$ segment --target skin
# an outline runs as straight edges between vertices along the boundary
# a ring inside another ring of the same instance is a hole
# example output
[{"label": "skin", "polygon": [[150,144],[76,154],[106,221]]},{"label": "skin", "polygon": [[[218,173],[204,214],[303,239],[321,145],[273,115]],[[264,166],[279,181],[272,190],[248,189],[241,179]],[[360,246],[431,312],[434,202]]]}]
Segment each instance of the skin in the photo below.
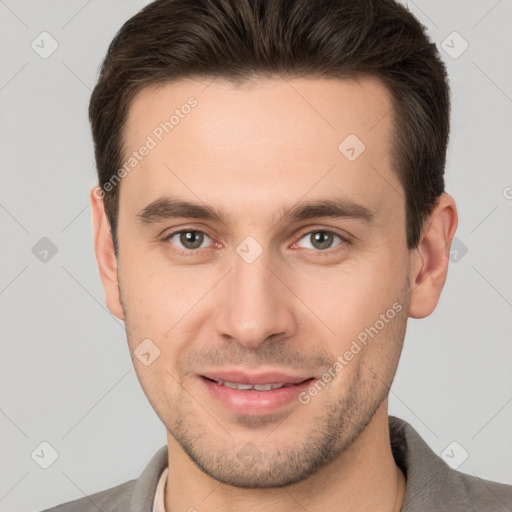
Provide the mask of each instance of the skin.
[{"label": "skin", "polygon": [[[127,337],[138,377],[146,396],[167,429],[170,471],[165,494],[166,511],[287,511],[303,507],[309,511],[399,511],[407,485],[403,474],[395,464],[389,443],[388,394],[399,360],[408,319],[430,316],[437,304],[447,275],[449,248],[458,224],[454,198],[444,193],[424,227],[418,248],[409,252],[406,243],[405,202],[402,188],[390,162],[392,134],[391,99],[387,89],[376,79],[341,80],[303,78],[290,80],[266,78],[237,86],[219,78],[211,83],[184,80],[142,90],[132,101],[127,121],[126,140],[127,153],[137,149],[156,126],[194,95],[199,104],[121,181],[118,228],[119,254],[116,259],[101,197],[91,191],[96,254],[109,310],[126,323]],[[298,371],[319,378],[350,348],[352,341],[397,302],[403,309],[306,405],[295,401],[268,415],[234,414],[206,392],[197,376],[208,369],[232,368]],[[277,218],[300,201],[340,197],[374,210],[373,223],[354,218],[321,217],[294,222]],[[136,215],[155,199],[168,195],[213,206],[224,211],[225,222],[189,218],[163,219],[151,224],[142,222]],[[183,254],[190,249],[179,235],[163,239],[181,229],[205,231],[206,235],[196,257]],[[367,147],[355,161],[349,161],[338,149],[339,144],[353,132]],[[147,367],[132,354],[147,337],[160,349],[160,355]],[[249,235],[263,248],[260,257],[248,264],[235,249]],[[311,234],[331,230],[352,242],[347,244],[334,235],[330,244],[319,247]],[[245,463],[239,455],[251,447],[253,459]]]}]

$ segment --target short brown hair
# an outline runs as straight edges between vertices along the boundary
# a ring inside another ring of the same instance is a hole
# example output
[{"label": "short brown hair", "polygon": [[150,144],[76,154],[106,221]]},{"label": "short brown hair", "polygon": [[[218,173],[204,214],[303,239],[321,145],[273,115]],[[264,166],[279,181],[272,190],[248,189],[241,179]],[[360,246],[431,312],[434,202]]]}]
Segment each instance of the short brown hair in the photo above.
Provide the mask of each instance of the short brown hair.
[{"label": "short brown hair", "polygon": [[[390,91],[393,103],[394,149],[394,166],[405,193],[408,249],[417,247],[425,219],[431,214],[439,196],[444,192],[444,170],[449,132],[450,94],[446,70],[436,47],[427,37],[426,30],[406,8],[393,0],[155,0],[123,25],[111,43],[101,68],[98,82],[92,94],[89,109],[100,188],[114,176],[122,164],[124,126],[129,106],[136,93],[146,86],[186,78],[225,78],[241,84],[251,76],[349,78],[367,75],[379,78]],[[117,222],[119,202],[119,186],[102,193],[117,255]]]}]

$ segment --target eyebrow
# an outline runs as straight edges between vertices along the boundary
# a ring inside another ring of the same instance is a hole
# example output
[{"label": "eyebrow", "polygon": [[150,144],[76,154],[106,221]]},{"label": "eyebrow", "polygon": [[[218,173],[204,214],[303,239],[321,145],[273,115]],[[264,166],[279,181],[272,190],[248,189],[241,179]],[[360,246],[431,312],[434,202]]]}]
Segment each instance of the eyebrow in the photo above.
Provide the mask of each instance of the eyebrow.
[{"label": "eyebrow", "polygon": [[[291,207],[283,207],[278,214],[274,225],[284,221],[295,222],[323,217],[336,218],[346,218],[360,220],[366,223],[371,224],[375,218],[375,210],[371,208],[354,202],[345,198],[327,198],[305,202],[300,202]],[[175,218],[186,218],[213,221],[228,224],[226,215],[215,207],[204,204],[187,201],[170,196],[166,196],[153,201],[141,210],[136,216],[143,224],[152,224]]]}]

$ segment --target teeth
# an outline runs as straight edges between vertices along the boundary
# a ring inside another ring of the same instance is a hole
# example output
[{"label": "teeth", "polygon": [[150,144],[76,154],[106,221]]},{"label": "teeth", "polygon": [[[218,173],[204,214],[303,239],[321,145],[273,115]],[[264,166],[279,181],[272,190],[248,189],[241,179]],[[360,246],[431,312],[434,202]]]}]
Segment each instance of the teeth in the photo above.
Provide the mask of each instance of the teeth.
[{"label": "teeth", "polygon": [[248,384],[242,384],[226,381],[222,382],[222,386],[223,385],[230,388],[235,389],[245,390],[252,389],[252,386]]},{"label": "teeth", "polygon": [[272,384],[263,384],[261,385],[254,385],[253,388],[258,391],[268,391],[272,389]]},{"label": "teeth", "polygon": [[279,383],[265,384],[255,385],[247,384],[218,380],[216,384],[222,385],[234,389],[245,390],[268,391],[280,388],[285,386],[285,384]]}]

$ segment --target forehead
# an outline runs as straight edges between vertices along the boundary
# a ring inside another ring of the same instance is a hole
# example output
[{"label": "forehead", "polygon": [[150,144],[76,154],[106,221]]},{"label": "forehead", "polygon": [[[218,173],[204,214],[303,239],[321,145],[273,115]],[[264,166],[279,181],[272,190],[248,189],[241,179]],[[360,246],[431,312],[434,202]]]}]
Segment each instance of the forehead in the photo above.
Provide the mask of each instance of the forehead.
[{"label": "forehead", "polygon": [[[319,135],[335,142],[347,132],[356,133],[370,142],[371,132],[392,109],[390,93],[380,80],[372,76],[348,79],[293,78],[249,79],[240,85],[221,78],[201,81],[191,79],[149,86],[138,92],[129,107],[126,125],[125,139],[129,143],[158,129],[160,125],[170,121],[174,139],[193,144],[199,141],[214,142],[213,135],[218,143],[229,137],[231,141],[243,139],[246,144],[250,143],[248,136],[267,136],[269,141],[286,143],[299,135],[303,138],[308,135],[307,127],[312,141]],[[193,134],[186,130],[186,123],[181,122],[192,114]]]},{"label": "forehead", "polygon": [[210,203],[225,204],[227,196],[231,198],[230,205],[249,212],[252,206],[270,205],[273,201],[295,202],[306,194],[312,197],[338,192],[359,200],[374,209],[396,207],[398,197],[389,197],[391,191],[401,189],[391,165],[392,123],[392,104],[389,92],[378,79],[365,77],[356,79],[314,79],[310,78],[249,80],[241,86],[220,78],[208,81],[184,80],[145,88],[136,95],[129,108],[124,134],[126,163],[132,154],[145,146],[151,148],[136,163],[123,180],[121,199],[139,209],[168,192],[179,196],[197,199],[208,198]]}]

